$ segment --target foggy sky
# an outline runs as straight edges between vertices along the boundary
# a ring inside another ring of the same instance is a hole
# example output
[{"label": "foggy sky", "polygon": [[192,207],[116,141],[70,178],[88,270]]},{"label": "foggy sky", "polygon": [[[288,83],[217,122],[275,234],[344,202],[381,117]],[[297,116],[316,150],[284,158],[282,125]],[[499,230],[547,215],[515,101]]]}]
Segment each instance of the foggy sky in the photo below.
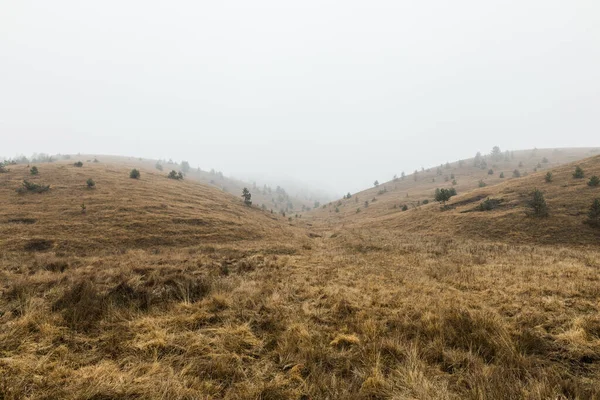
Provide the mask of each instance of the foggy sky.
[{"label": "foggy sky", "polygon": [[495,144],[505,149],[600,146],[600,2],[592,0],[480,1],[336,1],[320,0],[286,1],[266,0],[244,1],[97,1],[63,0],[47,1],[5,0],[0,3],[0,155],[8,157],[36,152],[114,154],[153,158],[184,159],[201,168],[222,170],[226,175],[297,179],[340,193],[367,188],[374,180],[387,181],[393,174],[473,156],[476,151],[488,152]]}]

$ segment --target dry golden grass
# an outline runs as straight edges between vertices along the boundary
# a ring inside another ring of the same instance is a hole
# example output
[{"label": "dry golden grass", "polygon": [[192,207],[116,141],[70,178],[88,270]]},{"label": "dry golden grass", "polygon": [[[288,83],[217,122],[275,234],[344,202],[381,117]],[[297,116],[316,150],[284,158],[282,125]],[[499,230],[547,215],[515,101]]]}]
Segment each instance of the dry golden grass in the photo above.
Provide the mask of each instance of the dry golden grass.
[{"label": "dry golden grass", "polygon": [[[419,170],[415,182],[413,172],[408,170],[405,178],[383,182],[377,187],[373,187],[353,194],[350,199],[342,199],[329,203],[323,207],[308,214],[297,224],[327,224],[331,227],[380,217],[401,212],[404,205],[411,209],[418,207],[425,200],[433,202],[435,189],[454,187],[459,194],[469,193],[479,187],[479,182],[483,181],[488,187],[511,181],[519,178],[513,178],[513,172],[516,168],[524,176],[536,173],[545,173],[563,165],[578,161],[598,154],[598,148],[567,148],[563,149],[545,149],[514,151],[514,159],[494,161],[487,155],[487,168],[473,167],[473,159],[463,160],[462,166],[456,161],[440,167],[442,175],[437,175],[438,165],[423,171]],[[452,184],[452,175],[456,180],[456,185]],[[488,174],[489,169],[493,170],[493,175]],[[500,178],[500,173],[504,173],[504,178]],[[546,158],[548,163],[542,162]],[[369,203],[365,208],[365,201]]]},{"label": "dry golden grass", "polygon": [[[66,164],[43,164],[35,181],[52,185],[48,193],[18,195],[14,190],[27,175],[25,167],[13,166],[10,173],[0,175],[1,222],[0,263],[0,398],[9,399],[443,399],[600,399],[600,251],[594,231],[582,224],[581,212],[596,190],[568,179],[569,166],[556,170],[555,182],[545,188],[551,216],[541,222],[525,218],[521,196],[544,175],[535,175],[484,189],[506,197],[511,207],[483,213],[460,213],[477,203],[464,204],[443,212],[435,205],[373,218],[367,215],[344,226],[315,218],[310,231],[241,204],[240,200],[194,182],[172,181],[144,170],[140,181],[130,180],[126,166],[97,164],[76,168]],[[599,157],[581,162],[585,171],[599,170]],[[477,195],[478,191],[452,199],[453,204]],[[92,191],[84,185],[89,176],[98,182]],[[540,228],[552,241],[533,235]],[[86,214],[81,213],[80,202],[87,204]]]}]

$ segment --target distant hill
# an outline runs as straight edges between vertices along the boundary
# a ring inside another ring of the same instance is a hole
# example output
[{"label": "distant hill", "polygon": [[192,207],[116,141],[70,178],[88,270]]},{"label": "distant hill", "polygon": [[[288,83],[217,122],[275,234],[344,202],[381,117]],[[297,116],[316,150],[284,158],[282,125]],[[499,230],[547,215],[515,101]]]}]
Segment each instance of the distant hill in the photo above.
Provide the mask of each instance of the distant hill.
[{"label": "distant hill", "polygon": [[[591,176],[600,176],[600,155],[570,163],[553,167],[549,166],[520,178],[509,178],[496,184],[470,190],[451,198],[444,207],[439,203],[434,201],[417,206],[413,204],[405,211],[398,207],[391,209],[385,199],[388,193],[376,198],[383,200],[372,203],[373,212],[352,213],[342,225],[342,229],[386,229],[392,232],[396,231],[416,233],[438,237],[460,237],[478,240],[482,239],[523,244],[530,243],[588,245],[597,245],[600,241],[600,231],[586,224],[587,214],[594,199],[600,199],[600,186],[588,186]],[[537,218],[526,215],[531,212],[529,205],[534,189],[539,189],[543,193],[550,215],[545,218]],[[585,177],[577,180],[573,175],[577,166],[582,167]],[[549,171],[552,175],[551,182],[546,182],[545,176]],[[489,209],[481,208],[486,205]]]},{"label": "distant hill", "polygon": [[[0,174],[0,196],[3,200],[0,216],[3,232],[0,241],[1,248],[20,250],[28,246],[48,247],[58,251],[117,251],[127,249],[219,243],[235,241],[263,241],[293,234],[281,216],[243,205],[242,198],[235,198],[214,186],[202,184],[191,179],[177,180],[168,179],[166,173],[146,168],[141,170],[141,179],[130,179],[129,174],[132,167],[139,167],[140,162],[116,163],[114,159],[97,162],[85,162],[81,168],[72,164],[79,159],[74,157],[69,160],[38,164],[39,173],[33,177],[25,164],[10,165],[10,173]],[[23,180],[50,186],[50,190],[44,194],[27,193],[19,195],[15,190],[22,186]],[[87,188],[86,181],[90,178],[96,183],[95,189]],[[82,209],[84,204],[86,213]]]},{"label": "distant hill", "polygon": [[64,154],[52,155],[43,154],[35,154],[30,157],[21,156],[14,160],[21,164],[30,164],[54,162],[62,160],[73,162],[80,161],[87,163],[92,163],[96,160],[106,163],[126,166],[132,168],[141,168],[166,175],[172,170],[184,172],[187,179],[192,179],[211,186],[239,198],[244,187],[248,188],[252,195],[253,205],[279,213],[294,213],[306,211],[313,208],[315,204],[324,203],[327,198],[316,191],[305,191],[297,195],[289,192],[285,186],[261,184],[241,180],[226,176],[221,172],[213,169],[205,170],[188,163],[189,171],[183,171],[183,162],[178,162],[171,160],[160,160],[120,156],[85,154]]},{"label": "distant hill", "polygon": [[401,176],[360,192],[352,194],[349,199],[340,199],[329,203],[302,217],[307,221],[314,223],[324,222],[328,224],[339,223],[350,223],[361,220],[375,218],[386,215],[399,213],[405,205],[410,210],[426,202],[433,202],[435,190],[439,188],[454,188],[460,196],[482,186],[488,187],[516,179],[514,173],[518,171],[519,179],[535,174],[543,175],[548,171],[558,167],[600,153],[597,148],[565,148],[563,149],[540,149],[500,152],[496,158],[490,154],[431,167]]}]

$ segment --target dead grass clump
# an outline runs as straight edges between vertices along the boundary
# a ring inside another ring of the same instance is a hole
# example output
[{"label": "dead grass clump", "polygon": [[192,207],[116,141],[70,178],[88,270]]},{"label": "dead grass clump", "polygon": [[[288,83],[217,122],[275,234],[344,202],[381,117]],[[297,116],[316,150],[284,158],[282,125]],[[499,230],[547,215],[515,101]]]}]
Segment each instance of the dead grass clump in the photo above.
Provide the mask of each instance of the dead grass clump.
[{"label": "dead grass clump", "polygon": [[175,273],[164,276],[154,276],[145,283],[146,288],[149,292],[150,300],[151,304],[159,304],[174,300],[181,301],[187,303],[193,303],[200,300],[210,293],[212,286],[212,279],[201,275],[193,275],[181,273]]},{"label": "dead grass clump", "polygon": [[105,313],[106,309],[105,297],[99,291],[94,283],[86,279],[75,283],[66,290],[63,294],[53,305],[53,310],[60,310],[67,325],[74,330],[84,332],[88,332],[97,326],[97,323],[101,320]]},{"label": "dead grass clump", "polygon": [[139,286],[135,287],[127,282],[122,282],[108,291],[106,298],[112,304],[118,307],[132,307],[144,311],[148,310],[152,301],[151,292],[145,288]]},{"label": "dead grass clump", "polygon": [[581,319],[580,326],[582,328],[586,335],[587,340],[591,341],[596,340],[600,340],[600,316],[587,316]]},{"label": "dead grass clump", "polygon": [[362,383],[359,390],[360,398],[367,400],[380,400],[389,399],[393,394],[390,383],[383,375],[379,369],[375,367],[369,376]]},{"label": "dead grass clump", "polygon": [[344,319],[349,317],[357,312],[358,308],[346,299],[342,297],[342,299],[334,304],[333,311],[338,318]]},{"label": "dead grass clump", "polygon": [[330,345],[335,347],[342,348],[348,348],[360,344],[360,339],[356,335],[352,334],[337,334],[334,339],[330,343]]},{"label": "dead grass clump", "polygon": [[449,346],[465,350],[471,351],[479,355],[488,363],[501,358],[508,360],[514,359],[515,351],[505,327],[493,314],[479,311],[471,311],[460,308],[451,308],[442,313],[441,329],[438,333]]}]

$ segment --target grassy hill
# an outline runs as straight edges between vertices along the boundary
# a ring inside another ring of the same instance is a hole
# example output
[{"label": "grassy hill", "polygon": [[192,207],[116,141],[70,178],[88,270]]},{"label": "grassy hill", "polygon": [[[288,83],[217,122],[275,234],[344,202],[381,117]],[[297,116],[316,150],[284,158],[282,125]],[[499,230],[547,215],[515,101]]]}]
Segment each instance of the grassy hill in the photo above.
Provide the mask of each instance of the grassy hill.
[{"label": "grassy hill", "polygon": [[[390,209],[386,215],[373,217],[366,213],[359,213],[352,222],[360,226],[377,226],[381,228],[423,233],[443,237],[483,238],[490,240],[513,243],[532,243],[594,245],[600,244],[600,231],[585,223],[590,206],[596,198],[600,198],[600,186],[588,186],[589,178],[595,175],[600,177],[600,156],[594,156],[577,162],[543,170],[524,177],[509,179],[496,185],[477,188],[451,198],[443,208],[436,201],[404,211],[400,208]],[[543,193],[550,215],[546,218],[526,217],[531,211],[529,206],[534,189],[538,189]],[[581,167],[585,174],[584,178],[576,179],[573,175],[577,166]],[[481,207],[488,200],[492,209],[482,211]],[[546,182],[546,175],[549,171],[552,175],[551,182]]]},{"label": "grassy hill", "polygon": [[353,194],[351,198],[331,202],[303,217],[308,219],[330,223],[346,223],[367,218],[374,218],[401,210],[405,204],[410,210],[426,201],[433,202],[435,188],[454,188],[460,194],[479,188],[481,181],[485,186],[490,186],[514,179],[513,171],[518,170],[521,177],[538,172],[544,173],[549,170],[597,154],[597,148],[566,148],[564,149],[537,149],[501,153],[499,158],[495,159],[490,154],[481,156],[481,163],[472,158],[417,171],[416,178],[414,172],[387,182],[380,182],[378,186]]},{"label": "grassy hill", "polygon": [[[315,201],[322,201],[322,198],[301,196],[286,192],[285,188],[277,186],[272,187],[265,184],[259,185],[225,176],[222,172],[213,170],[202,170],[191,165],[189,171],[185,172],[186,178],[211,186],[240,199],[243,187],[247,187],[251,192],[254,205],[276,212],[300,212],[313,207]],[[147,170],[148,171],[166,175],[173,170],[177,172],[182,171],[182,164],[171,160],[157,160],[115,156],[97,155],[69,155],[71,160],[79,160],[89,163],[96,159],[100,160],[104,163],[109,163]],[[157,166],[163,169],[158,171]]]},{"label": "grassy hill", "polygon": [[[600,311],[598,231],[583,224],[584,214],[600,190],[586,185],[589,176],[600,173],[600,156],[579,161],[587,177],[579,181],[571,177],[575,165],[551,165],[536,173],[480,188],[461,189],[442,212],[438,203],[402,210],[391,207],[395,194],[390,188],[364,212],[318,210],[291,220],[248,206],[221,190],[186,179],[182,181],[168,180],[163,172],[143,169],[139,181],[128,177],[131,164],[103,161],[78,168],[66,162],[39,165],[39,174],[32,178],[21,164],[0,175],[0,361],[0,399],[146,399],[576,399],[600,399]],[[541,219],[525,217],[526,203],[534,186],[543,189],[551,215]],[[15,193],[24,178],[51,186],[45,193]],[[487,197],[502,201],[492,211],[473,211]],[[416,199],[432,189],[424,183],[408,193]],[[472,171],[460,180],[476,182],[481,178]],[[91,176],[97,188],[88,190],[84,182]],[[554,178],[549,184],[542,178],[551,168]]]},{"label": "grassy hill", "polygon": [[[4,234],[0,240],[0,245],[7,250],[18,250],[40,241],[40,247],[62,251],[76,251],[85,253],[125,251],[129,249],[146,249],[155,246],[172,246],[179,247],[197,244],[210,244],[237,241],[266,241],[291,234],[289,229],[284,228],[276,215],[243,205],[241,198],[237,199],[211,186],[200,185],[189,180],[171,180],[162,172],[142,169],[140,179],[130,179],[129,174],[131,165],[108,163],[86,163],[81,167],[75,167],[72,162],[62,161],[48,164],[38,164],[39,174],[32,177],[27,166],[22,164],[10,166],[11,173],[0,174],[0,192],[3,202],[0,219],[4,226]],[[50,186],[51,190],[42,194],[28,193],[19,195],[14,191],[22,186],[23,180]],[[96,183],[95,188],[87,188],[86,181],[90,178]],[[81,208],[85,204],[85,214]]]}]

